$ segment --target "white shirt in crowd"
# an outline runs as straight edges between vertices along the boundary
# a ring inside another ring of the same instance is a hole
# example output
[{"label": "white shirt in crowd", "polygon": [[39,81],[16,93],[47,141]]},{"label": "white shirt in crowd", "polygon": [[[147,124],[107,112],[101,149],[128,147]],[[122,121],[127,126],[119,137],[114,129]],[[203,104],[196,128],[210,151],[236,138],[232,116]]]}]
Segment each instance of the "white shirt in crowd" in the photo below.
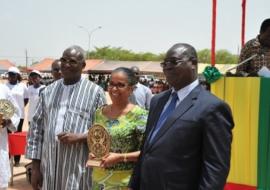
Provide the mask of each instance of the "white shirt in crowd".
[{"label": "white shirt in crowd", "polygon": [[[15,113],[11,119],[12,123],[12,124],[4,128],[0,127],[0,189],[5,189],[8,187],[8,183],[11,175],[10,168],[9,158],[8,143],[8,137],[7,128],[12,131],[16,131],[16,128],[19,122],[19,113],[17,109],[15,111]],[[5,85],[1,84],[0,85],[0,99],[5,99],[11,101],[16,108],[16,102],[15,101],[10,94],[11,94],[9,90]]]},{"label": "white shirt in crowd", "polygon": [[37,88],[36,88],[32,85],[28,87],[28,91],[29,103],[28,118],[28,121],[31,122],[35,112],[36,108],[39,98],[40,90],[41,90],[46,87],[44,86],[46,85],[41,85]]},{"label": "white shirt in crowd", "polygon": [[130,101],[135,104],[138,105],[143,108],[149,110],[150,106],[150,102],[153,95],[152,94],[151,89],[146,86],[140,83],[137,83],[133,92],[133,93],[130,98]]},{"label": "white shirt in crowd", "polygon": [[28,99],[28,92],[26,84],[25,84],[21,82],[14,85],[13,85],[8,82],[6,85],[9,89],[11,93],[11,95],[16,102],[17,103],[20,114],[20,118],[23,119],[24,119],[25,112],[24,109],[25,105],[24,104],[24,99]]}]

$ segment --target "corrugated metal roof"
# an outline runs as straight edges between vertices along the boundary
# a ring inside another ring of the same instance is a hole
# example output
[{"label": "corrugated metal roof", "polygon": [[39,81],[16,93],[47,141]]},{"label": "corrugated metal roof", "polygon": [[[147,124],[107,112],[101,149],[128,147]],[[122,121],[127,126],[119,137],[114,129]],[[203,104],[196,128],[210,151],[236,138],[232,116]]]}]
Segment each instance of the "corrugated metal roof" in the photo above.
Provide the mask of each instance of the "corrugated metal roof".
[{"label": "corrugated metal roof", "polygon": [[[55,59],[47,58],[44,59],[38,63],[33,65],[28,68],[30,70],[38,70],[42,72],[50,72],[51,70],[51,65]],[[100,60],[96,60],[94,59],[92,60],[86,60],[86,65],[83,71],[87,71],[92,69],[94,67],[102,63],[104,61]]]},{"label": "corrugated metal roof", "polygon": [[27,68],[30,70],[36,70],[44,72],[48,71],[47,72],[51,71],[51,65],[55,59],[50,58],[46,58],[44,59],[38,63],[30,66],[30,67]]},{"label": "corrugated metal roof", "polygon": [[8,60],[0,60],[0,70],[3,71],[7,71],[9,67],[14,66],[16,66]]},{"label": "corrugated metal roof", "polygon": [[[146,61],[111,61],[107,60],[102,63],[98,65],[91,68],[91,70],[89,70],[89,73],[109,73],[113,70],[119,67],[125,67],[129,68],[133,66],[137,66],[140,70],[141,72],[146,73],[162,73],[162,69],[160,66],[160,62]],[[232,64],[216,64],[216,66],[215,67],[223,74],[230,68],[236,65]],[[198,68],[198,73],[201,74],[204,70],[206,66],[210,66],[210,64],[199,63]]]},{"label": "corrugated metal roof", "polygon": [[162,72],[159,62],[145,61],[115,61],[105,60],[104,62],[92,68],[89,72],[92,73],[100,73],[104,72],[105,73],[109,73],[113,70],[119,67],[125,67],[129,68],[133,66],[137,66],[142,72],[153,72],[158,73]]},{"label": "corrugated metal roof", "polygon": [[[139,67],[142,73],[162,73],[162,69],[160,66],[160,62],[150,61],[122,61],[106,60],[102,60],[93,59],[89,60],[86,60],[86,66],[84,69],[85,73],[87,71],[90,73],[109,73],[113,70],[119,67],[126,67],[131,68],[129,67],[135,66]],[[33,65],[28,68],[30,70],[34,70],[34,69],[38,70],[42,72],[50,72],[51,70],[51,65],[54,60],[55,59],[50,58],[46,58],[44,59],[38,63]],[[0,60],[0,70],[7,71],[9,67],[14,66],[14,64],[7,60]],[[232,64],[216,64],[216,69],[217,67],[219,71],[224,74],[228,69],[236,65]],[[199,63],[198,69],[198,73],[201,74],[205,68],[205,67],[211,65],[209,64]]]}]

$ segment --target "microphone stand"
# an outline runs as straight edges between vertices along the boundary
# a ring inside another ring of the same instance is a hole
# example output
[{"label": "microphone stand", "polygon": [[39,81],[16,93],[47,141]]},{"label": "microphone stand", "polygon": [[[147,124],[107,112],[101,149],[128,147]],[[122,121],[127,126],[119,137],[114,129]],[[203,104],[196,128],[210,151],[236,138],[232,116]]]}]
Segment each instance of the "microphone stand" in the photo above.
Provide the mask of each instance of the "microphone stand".
[{"label": "microphone stand", "polygon": [[256,57],[258,54],[255,54],[250,57],[244,60],[235,66],[230,68],[226,71],[226,73],[231,71],[231,70],[235,69],[249,61]]}]

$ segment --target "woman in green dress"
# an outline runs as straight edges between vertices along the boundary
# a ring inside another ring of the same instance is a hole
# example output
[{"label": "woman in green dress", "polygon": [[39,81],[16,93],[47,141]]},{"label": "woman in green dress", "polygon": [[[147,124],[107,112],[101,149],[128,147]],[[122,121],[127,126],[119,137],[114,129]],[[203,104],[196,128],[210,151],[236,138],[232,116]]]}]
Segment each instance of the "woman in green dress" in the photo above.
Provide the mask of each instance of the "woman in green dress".
[{"label": "woman in green dress", "polygon": [[111,144],[110,153],[102,159],[100,167],[94,167],[93,172],[93,189],[98,190],[102,189],[109,190],[122,190],[127,189],[128,184],[134,164],[138,159],[140,152],[139,150],[145,129],[148,113],[145,109],[133,104],[129,102],[129,97],[132,93],[137,80],[133,72],[129,68],[120,67],[113,71],[109,82],[108,91],[113,104],[103,106],[96,111],[95,119],[95,123],[105,126],[111,137]]}]

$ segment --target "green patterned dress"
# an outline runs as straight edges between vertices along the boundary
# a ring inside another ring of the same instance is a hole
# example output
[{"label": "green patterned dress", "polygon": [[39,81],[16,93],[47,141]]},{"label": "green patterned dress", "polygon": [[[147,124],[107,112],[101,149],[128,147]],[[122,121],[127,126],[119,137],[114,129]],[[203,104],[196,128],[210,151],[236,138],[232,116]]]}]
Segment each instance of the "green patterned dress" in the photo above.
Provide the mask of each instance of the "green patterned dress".
[{"label": "green patterned dress", "polygon": [[[138,151],[140,147],[145,129],[148,113],[148,111],[138,106],[133,106],[135,107],[125,115],[121,116],[116,119],[110,119],[102,114],[102,108],[96,110],[95,119],[95,124],[100,124],[106,127],[109,132],[111,136],[111,147],[110,152],[119,153],[127,153],[131,152]],[[131,173],[135,163],[133,162],[129,162],[125,163],[123,162],[117,164],[112,167],[106,169],[96,168],[93,169],[93,190],[98,190],[102,189],[107,190],[121,190],[126,189],[128,184]]]}]

